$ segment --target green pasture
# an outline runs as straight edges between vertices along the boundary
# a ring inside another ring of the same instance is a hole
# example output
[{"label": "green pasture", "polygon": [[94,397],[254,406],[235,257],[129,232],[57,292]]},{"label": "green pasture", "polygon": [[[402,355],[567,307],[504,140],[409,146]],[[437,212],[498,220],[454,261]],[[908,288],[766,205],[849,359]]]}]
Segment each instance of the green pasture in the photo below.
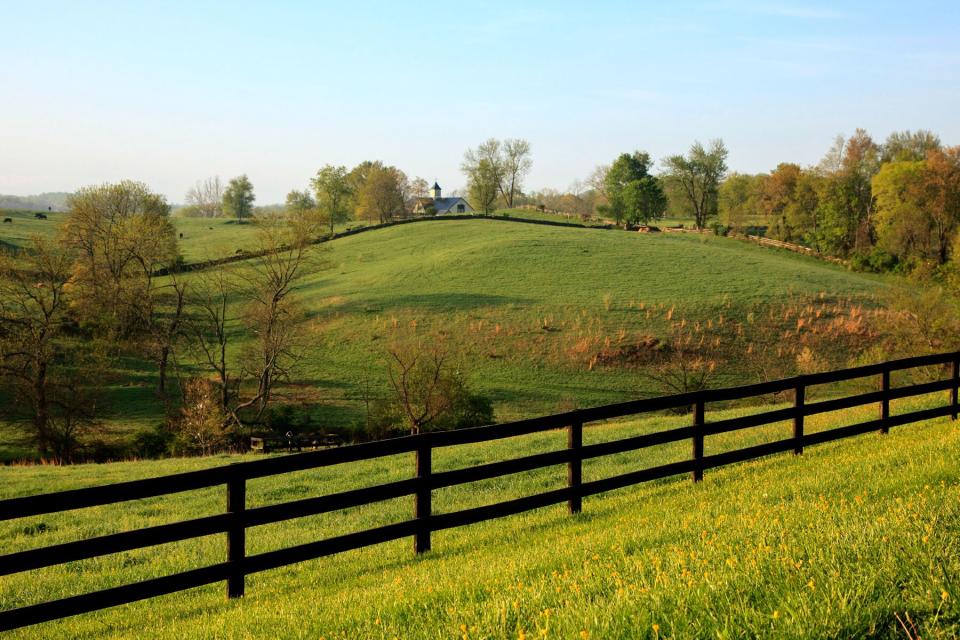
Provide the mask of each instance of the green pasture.
[{"label": "green pasture", "polygon": [[[384,356],[392,341],[413,335],[442,339],[476,390],[492,399],[499,421],[663,393],[667,388],[646,374],[656,345],[676,331],[694,332],[717,363],[712,386],[749,382],[795,373],[795,361],[806,346],[827,366],[845,366],[876,339],[870,316],[888,283],[879,277],[847,271],[832,264],[735,240],[703,235],[630,233],[619,230],[562,228],[479,218],[465,221],[433,220],[370,231],[314,247],[315,262],[296,290],[306,316],[305,356],[298,376],[282,389],[278,401],[296,403],[311,418],[311,429],[346,428],[365,420],[366,398],[386,392]],[[117,363],[106,384],[104,440],[120,439],[163,420],[162,405],[154,395],[155,372],[145,361],[127,357]],[[226,253],[252,239],[255,227],[223,220],[177,219],[183,232],[182,251],[194,260]],[[2,425],[0,458],[17,459],[30,447],[11,425]],[[182,373],[195,372],[195,354],[184,345],[179,352]],[[235,321],[230,351],[236,358],[248,338]],[[252,262],[242,261],[228,268],[239,283],[249,279]],[[244,294],[235,296],[234,315],[243,314]],[[21,222],[50,230],[57,220]]]},{"label": "green pasture", "polygon": [[[182,640],[217,637],[340,638],[882,638],[910,637],[955,638],[960,630],[960,466],[960,428],[946,419],[808,448],[802,456],[786,454],[708,472],[699,485],[682,476],[585,499],[582,515],[569,516],[564,505],[434,534],[432,552],[416,558],[407,539],[250,576],[243,600],[227,601],[222,583],[9,633],[9,638],[168,638]],[[8,609],[223,561],[225,536],[218,535],[0,578],[0,609]],[[0,523],[0,554],[223,512],[223,487]],[[250,458],[219,457],[52,467],[0,467],[0,499],[211,467]],[[273,504],[412,476],[413,455],[401,456],[250,481],[248,505]],[[257,553],[407,519],[412,513],[411,497],[249,530],[247,553]],[[561,466],[434,492],[434,511],[440,514],[564,486],[566,470]],[[566,434],[559,431],[434,452],[434,469],[445,470],[564,447]],[[687,458],[687,442],[585,462],[585,481]],[[601,442],[684,424],[686,417],[653,418],[587,426],[584,443]],[[789,436],[788,423],[707,438],[707,454]],[[808,432],[874,418],[875,406],[808,419]],[[941,393],[935,398],[895,403],[894,412],[945,401]],[[741,414],[743,410],[708,413],[708,421]]]}]

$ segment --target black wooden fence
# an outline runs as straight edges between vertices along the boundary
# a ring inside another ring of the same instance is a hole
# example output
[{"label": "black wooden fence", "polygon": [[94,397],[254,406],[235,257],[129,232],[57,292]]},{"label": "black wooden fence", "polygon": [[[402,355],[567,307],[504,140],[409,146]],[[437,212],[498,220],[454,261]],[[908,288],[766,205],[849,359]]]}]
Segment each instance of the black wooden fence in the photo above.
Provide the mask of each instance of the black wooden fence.
[{"label": "black wooden fence", "polygon": [[[957,419],[960,382],[960,352],[951,352],[737,387],[632,401],[504,424],[453,431],[435,432],[248,462],[161,477],[0,501],[0,521],[167,495],[219,485],[226,486],[226,513],[12,553],[0,556],[0,576],[225,532],[227,561],[140,582],[0,612],[0,632],[224,581],[229,598],[243,596],[245,575],[410,536],[417,554],[431,549],[431,533],[565,502],[572,514],[580,511],[583,497],[688,472],[698,482],[705,470],[785,451],[799,454],[807,446],[948,415]],[[411,452],[415,454],[415,476],[408,479],[284,503],[247,509],[245,496],[247,480]],[[255,555],[245,553],[246,530],[251,527],[340,510],[405,496],[414,497],[414,519]],[[446,513],[431,512],[432,490],[563,464],[567,466],[567,487],[492,504]],[[434,473],[431,463],[433,449],[489,441],[562,428],[568,429],[568,445],[565,449]],[[663,410],[692,407],[692,425],[584,446],[582,436],[584,423]],[[691,459],[583,482],[582,461],[685,440],[693,442]],[[704,456],[704,439],[708,436],[792,420],[793,432],[789,438]],[[706,405],[792,391],[795,405],[707,423]],[[875,403],[880,406],[877,419],[805,435],[804,417]],[[879,390],[806,404],[808,387],[875,376],[879,377]],[[949,390],[949,404],[891,416],[890,400]],[[891,388],[891,371],[938,366],[942,379]]]}]

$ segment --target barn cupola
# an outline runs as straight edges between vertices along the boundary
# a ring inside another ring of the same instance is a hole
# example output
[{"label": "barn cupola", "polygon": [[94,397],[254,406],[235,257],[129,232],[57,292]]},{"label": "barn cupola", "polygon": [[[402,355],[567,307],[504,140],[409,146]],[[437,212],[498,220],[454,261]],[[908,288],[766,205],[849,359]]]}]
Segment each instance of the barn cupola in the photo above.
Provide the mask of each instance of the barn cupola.
[{"label": "barn cupola", "polygon": [[430,194],[433,199],[441,199],[441,188],[436,181],[430,191]]}]

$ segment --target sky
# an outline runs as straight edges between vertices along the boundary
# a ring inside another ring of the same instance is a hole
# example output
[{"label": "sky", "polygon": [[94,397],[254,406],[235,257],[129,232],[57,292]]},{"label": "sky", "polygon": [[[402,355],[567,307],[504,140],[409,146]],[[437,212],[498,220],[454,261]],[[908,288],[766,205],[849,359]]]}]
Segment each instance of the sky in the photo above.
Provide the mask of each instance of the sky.
[{"label": "sky", "polygon": [[177,203],[198,179],[248,174],[255,187],[258,204],[282,202],[289,189],[303,189],[320,166],[378,159],[448,188],[463,187],[460,165],[465,150],[491,137],[529,139],[534,163],[526,187],[563,189],[623,152],[643,149],[657,159],[687,150],[694,140],[723,139],[730,151],[728,166],[739,172],[766,172],[782,161],[815,164],[837,136],[863,127],[880,141],[894,130],[925,128],[937,132],[947,144],[960,143],[960,1],[821,1],[791,0],[622,1],[464,2],[283,2],[80,2],[0,0],[0,194],[26,195],[130,178],[140,180]]}]

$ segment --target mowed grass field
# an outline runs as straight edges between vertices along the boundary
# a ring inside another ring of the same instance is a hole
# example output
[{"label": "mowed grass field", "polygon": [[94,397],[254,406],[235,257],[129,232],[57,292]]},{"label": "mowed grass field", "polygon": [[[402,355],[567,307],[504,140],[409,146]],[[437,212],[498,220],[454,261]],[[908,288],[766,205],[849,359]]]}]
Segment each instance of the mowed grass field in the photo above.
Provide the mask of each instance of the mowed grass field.
[{"label": "mowed grass field", "polygon": [[[712,386],[743,383],[794,373],[796,359],[806,345],[828,366],[845,366],[877,338],[869,317],[889,283],[879,277],[847,271],[832,264],[731,239],[703,235],[641,234],[614,230],[562,228],[480,218],[466,221],[434,220],[371,231],[316,246],[317,267],[301,280],[296,293],[306,314],[306,356],[295,379],[281,390],[280,400],[300,404],[311,417],[313,431],[362,423],[366,396],[386,393],[385,353],[392,341],[413,335],[443,340],[474,388],[492,400],[499,421],[663,393],[663,385],[646,374],[657,343],[668,340],[674,330],[690,333],[716,365]],[[164,421],[160,403],[154,395],[155,373],[148,363],[131,356],[116,361],[107,390],[102,438],[115,439]],[[196,259],[254,241],[255,226],[180,218],[182,252]],[[29,444],[6,426],[0,456],[13,460],[29,452]],[[236,358],[249,338],[235,321],[230,351]],[[251,262],[242,261],[229,267],[239,283],[250,278]],[[197,372],[190,349],[183,345],[179,353],[183,373]],[[57,219],[17,221],[15,227],[55,228]],[[234,310],[239,317],[245,297],[238,293]]]},{"label": "mowed grass field", "polygon": [[[701,484],[679,477],[585,499],[583,514],[570,517],[562,505],[433,535],[433,551],[415,558],[408,539],[249,576],[245,599],[228,601],[220,584],[8,633],[10,638],[485,638],[956,638],[960,630],[960,427],[945,419],[809,448],[799,457],[787,454],[707,472]],[[0,578],[0,608],[7,609],[223,561],[225,536],[216,536]],[[0,523],[0,554],[220,512],[225,508],[222,487],[154,499]],[[243,458],[222,457],[55,467],[0,467],[0,498],[88,486],[226,464]],[[266,505],[410,477],[414,471],[411,455],[250,481],[248,505]],[[413,511],[409,498],[249,530],[247,553],[256,553],[407,519]],[[434,492],[434,512],[448,512],[563,486],[566,471],[560,466]],[[565,447],[564,431],[435,451],[434,469],[449,469]],[[585,462],[586,481],[688,457],[689,442]],[[657,417],[586,427],[586,444],[682,425],[688,417]],[[789,425],[783,424],[707,438],[707,454],[789,436]],[[807,432],[875,418],[876,406],[809,418]],[[894,402],[894,413],[945,401],[937,397]],[[732,416],[727,412],[708,412],[708,421]]]}]

